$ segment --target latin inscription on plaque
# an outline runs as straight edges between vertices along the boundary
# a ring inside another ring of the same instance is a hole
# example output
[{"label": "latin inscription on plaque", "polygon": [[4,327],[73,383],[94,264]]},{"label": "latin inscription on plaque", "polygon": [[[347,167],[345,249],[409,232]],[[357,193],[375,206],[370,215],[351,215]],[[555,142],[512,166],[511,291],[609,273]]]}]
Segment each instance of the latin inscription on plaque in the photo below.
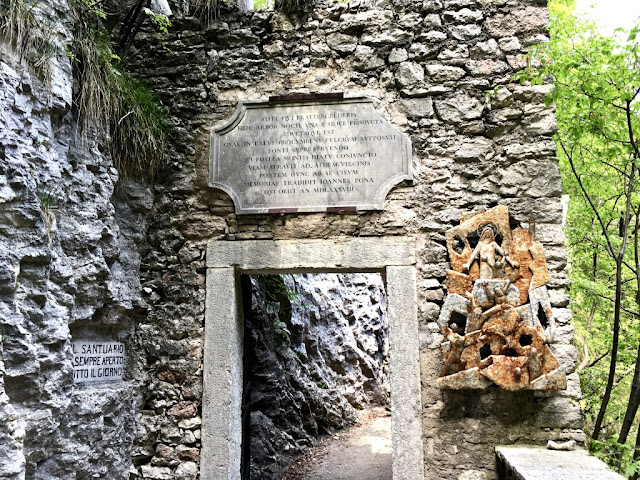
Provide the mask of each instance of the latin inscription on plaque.
[{"label": "latin inscription on plaque", "polygon": [[408,136],[397,129],[375,110],[372,99],[362,98],[340,99],[342,100],[274,103],[262,102],[246,102],[240,104],[232,120],[212,133],[210,184],[227,192],[233,198],[238,214],[289,212],[293,211],[358,210],[382,209],[385,196],[392,187],[403,180],[411,180],[411,146]]},{"label": "latin inscription on plaque", "polygon": [[125,347],[123,343],[116,342],[82,341],[76,340],[72,342],[73,356],[73,373],[74,383],[94,382],[115,381],[122,380],[125,360]]}]

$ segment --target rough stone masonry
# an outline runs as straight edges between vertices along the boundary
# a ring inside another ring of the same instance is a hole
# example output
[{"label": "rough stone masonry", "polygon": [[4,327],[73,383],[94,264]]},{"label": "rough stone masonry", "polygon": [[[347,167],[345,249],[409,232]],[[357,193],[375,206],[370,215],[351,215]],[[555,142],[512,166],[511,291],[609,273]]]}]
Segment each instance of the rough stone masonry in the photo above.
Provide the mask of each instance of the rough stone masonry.
[{"label": "rough stone masonry", "polygon": [[[493,446],[508,443],[545,443],[548,439],[584,441],[571,325],[563,239],[560,177],[552,137],[556,127],[553,108],[543,104],[550,85],[532,87],[511,83],[512,74],[524,66],[527,48],[546,39],[548,14],[543,1],[525,0],[372,0],[341,2],[322,0],[308,13],[290,16],[270,11],[243,12],[227,1],[217,19],[201,20],[174,12],[170,35],[161,46],[153,34],[143,35],[136,45],[134,65],[164,99],[175,126],[162,171],[151,185],[120,181],[103,147],[108,140],[98,132],[88,141],[80,141],[71,110],[72,75],[63,48],[58,53],[52,92],[3,43],[0,76],[0,113],[3,123],[0,174],[0,279],[0,479],[197,479],[199,474],[205,298],[205,255],[207,240],[227,241],[384,236],[415,238],[418,270],[420,335],[425,474],[427,479],[496,478]],[[410,137],[413,149],[413,181],[398,185],[387,195],[383,211],[236,216],[230,197],[208,186],[209,131],[231,119],[238,101],[309,92],[340,92],[374,98],[379,112]],[[568,374],[568,390],[559,392],[443,391],[435,385],[443,360],[440,350],[442,338],[436,322],[445,293],[447,258],[445,232],[458,224],[461,213],[507,205],[514,224],[525,226],[534,215],[538,240],[545,248],[550,276],[548,288],[558,329],[550,349]],[[72,382],[73,340],[125,343],[127,358],[123,382],[86,385]],[[68,5],[63,0],[52,2],[51,15],[61,22],[60,44],[70,33]],[[42,202],[56,191],[54,204]]]}]

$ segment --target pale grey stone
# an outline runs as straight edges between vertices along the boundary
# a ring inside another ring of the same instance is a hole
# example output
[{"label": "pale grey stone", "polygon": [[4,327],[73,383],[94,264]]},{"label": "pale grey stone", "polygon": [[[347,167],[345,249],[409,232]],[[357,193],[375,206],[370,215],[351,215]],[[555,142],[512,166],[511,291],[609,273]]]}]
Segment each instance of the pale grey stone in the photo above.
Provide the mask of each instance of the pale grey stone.
[{"label": "pale grey stone", "polygon": [[408,60],[408,54],[406,49],[402,48],[394,48],[389,55],[388,59],[389,63],[399,63]]},{"label": "pale grey stone", "polygon": [[309,52],[315,56],[328,57],[331,53],[331,48],[323,41],[319,39],[312,39]]},{"label": "pale grey stone", "polygon": [[463,41],[469,40],[477,37],[481,35],[482,31],[481,25],[471,24],[465,25],[452,25],[447,28],[450,33],[451,33],[452,37],[458,40]]},{"label": "pale grey stone", "polygon": [[543,156],[551,156],[555,154],[555,144],[552,139],[545,141],[540,141],[528,144],[513,144],[505,146],[505,153],[509,159],[517,160],[521,160],[540,157]]},{"label": "pale grey stone", "polygon": [[338,53],[345,54],[353,53],[356,49],[358,42],[357,37],[341,33],[332,33],[326,36],[326,41],[327,45],[333,50],[337,51]]},{"label": "pale grey stone", "polygon": [[447,123],[457,124],[468,121],[480,118],[484,108],[481,102],[476,98],[463,93],[458,93],[445,100],[435,101],[435,107],[436,111],[440,118]]},{"label": "pale grey stone", "polygon": [[425,97],[427,98],[404,99],[399,101],[400,110],[408,117],[413,119],[428,118],[432,117],[434,113],[433,106],[433,101],[431,97]]},{"label": "pale grey stone", "polygon": [[519,51],[522,47],[517,37],[506,37],[498,39],[498,42],[500,49],[505,52],[509,52]]},{"label": "pale grey stone", "polygon": [[566,307],[571,303],[571,298],[568,294],[556,291],[550,293],[550,302],[553,307]]},{"label": "pale grey stone", "polygon": [[556,319],[559,325],[567,325],[570,323],[572,316],[572,311],[567,308],[554,308],[553,311]]},{"label": "pale grey stone", "polygon": [[469,53],[467,45],[457,45],[451,49],[447,48],[443,49],[439,54],[437,58],[440,60],[449,60],[454,59],[469,58]]},{"label": "pale grey stone", "polygon": [[474,138],[462,143],[455,153],[455,160],[464,162],[473,161],[481,161],[486,160],[489,156],[493,154],[493,146],[492,142],[484,138]]},{"label": "pale grey stone", "polygon": [[473,58],[482,58],[486,57],[499,58],[501,55],[500,49],[495,39],[490,39],[484,42],[479,42],[474,45],[470,50],[471,56]]},{"label": "pale grey stone", "polygon": [[535,135],[544,135],[551,136],[557,132],[557,121],[555,116],[552,112],[544,115],[537,115],[523,118],[524,130],[528,133]]},{"label": "pale grey stone", "polygon": [[446,34],[439,31],[434,30],[421,33],[418,39],[421,42],[432,43],[436,43],[444,41],[448,38]]},{"label": "pale grey stone", "polygon": [[390,89],[395,88],[395,79],[392,71],[390,70],[384,70],[380,76],[380,86],[383,88]]},{"label": "pale grey stone", "polygon": [[537,85],[533,86],[517,85],[514,89],[514,97],[516,100],[520,100],[528,102],[543,103],[545,99],[551,92],[554,86],[550,84],[545,85]]},{"label": "pale grey stone", "polygon": [[143,465],[140,469],[144,478],[154,480],[171,480],[173,477],[171,469],[168,467],[159,467],[147,465]]},{"label": "pale grey stone", "polygon": [[196,463],[191,461],[182,461],[178,466],[175,471],[175,476],[176,480],[195,480],[198,475],[198,467]]},{"label": "pale grey stone", "polygon": [[567,397],[571,398],[577,401],[581,399],[582,396],[579,373],[575,372],[567,376],[567,389],[564,393]]},{"label": "pale grey stone", "polygon": [[424,80],[424,70],[422,66],[414,62],[401,62],[399,65],[394,74],[396,80],[399,85],[403,87],[415,84]]},{"label": "pale grey stone", "polygon": [[569,325],[564,325],[556,327],[553,339],[554,342],[560,344],[571,344],[574,336],[574,330],[573,326]]},{"label": "pale grey stone", "polygon": [[474,4],[474,0],[445,0],[444,5],[445,9],[458,9],[471,6]]},{"label": "pale grey stone", "polygon": [[525,480],[533,479],[546,480],[554,480],[560,478],[569,480],[583,478],[606,480],[623,480],[622,476],[614,472],[603,462],[595,457],[589,455],[582,447],[572,451],[559,451],[549,450],[543,447],[529,446],[500,446],[495,448],[498,457],[506,465],[507,474]]},{"label": "pale grey stone", "polygon": [[422,288],[431,289],[440,288],[440,286],[441,286],[439,281],[435,279],[427,279],[420,283]]},{"label": "pale grey stone", "polygon": [[414,13],[408,13],[402,16],[398,19],[398,23],[401,27],[406,28],[410,28],[408,29],[414,28],[420,24],[423,20],[422,16],[417,13],[413,12]]},{"label": "pale grey stone", "polygon": [[442,17],[445,22],[468,24],[481,22],[484,16],[482,11],[476,10],[472,10],[468,8],[464,8],[457,11],[447,11],[443,12]]},{"label": "pale grey stone", "polygon": [[[522,111],[517,108],[503,108],[499,109],[492,109],[487,115],[487,120],[491,123],[499,123],[520,118],[522,115]],[[508,149],[511,146],[507,146]]]},{"label": "pale grey stone", "polygon": [[490,99],[492,107],[502,108],[510,106],[513,102],[513,94],[508,88],[504,87],[499,87],[491,97]]},{"label": "pale grey stone", "polygon": [[353,56],[353,65],[356,70],[366,72],[386,65],[384,59],[377,55],[374,48],[364,45],[358,45]]},{"label": "pale grey stone", "polygon": [[462,68],[445,65],[434,64],[425,66],[427,78],[434,83],[438,83],[458,80],[467,74]]},{"label": "pale grey stone", "polygon": [[422,2],[421,9],[422,11],[428,13],[439,11],[443,8],[443,3],[439,0],[425,0]]},{"label": "pale grey stone", "polygon": [[489,476],[484,472],[476,470],[468,470],[458,475],[458,480],[489,480]]},{"label": "pale grey stone", "polygon": [[413,43],[409,48],[408,54],[408,58],[413,61],[421,61],[429,59],[435,57],[439,50],[439,45],[430,45],[419,43]]},{"label": "pale grey stone", "polygon": [[558,344],[551,344],[550,347],[554,355],[558,361],[560,365],[564,369],[567,374],[573,373],[575,371],[575,367],[577,360],[577,350],[574,345]]},{"label": "pale grey stone", "polygon": [[368,10],[360,11],[354,14],[349,13],[341,14],[340,19],[341,23],[346,26],[357,27],[369,27],[373,25],[381,27],[385,27],[389,25],[393,17],[391,12],[386,10],[366,9]]},{"label": "pale grey stone", "polygon": [[525,8],[513,11],[507,14],[498,14],[491,17],[487,18],[485,24],[487,32],[494,38],[500,38],[518,35],[534,31],[541,31],[548,25],[549,21],[547,8],[530,6]]},{"label": "pale grey stone", "polygon": [[439,15],[437,14],[429,14],[424,17],[423,24],[425,27],[430,29],[437,28],[442,26],[442,23]]},{"label": "pale grey stone", "polygon": [[554,105],[547,106],[542,103],[530,104],[528,103],[523,106],[523,113],[528,116],[530,115],[545,114],[549,114],[555,110]]},{"label": "pale grey stone", "polygon": [[511,71],[508,64],[500,60],[481,59],[483,60],[471,60],[466,63],[466,68],[473,76],[480,77],[480,76],[484,77],[490,75],[500,75]]},{"label": "pale grey stone", "polygon": [[188,430],[192,430],[201,426],[202,424],[202,419],[198,416],[194,417],[181,420],[178,424],[180,428]]},{"label": "pale grey stone", "polygon": [[405,30],[399,29],[394,29],[392,30],[385,30],[375,33],[367,33],[363,34],[360,40],[362,44],[374,46],[394,45],[395,46],[411,42],[413,38],[413,34]]}]

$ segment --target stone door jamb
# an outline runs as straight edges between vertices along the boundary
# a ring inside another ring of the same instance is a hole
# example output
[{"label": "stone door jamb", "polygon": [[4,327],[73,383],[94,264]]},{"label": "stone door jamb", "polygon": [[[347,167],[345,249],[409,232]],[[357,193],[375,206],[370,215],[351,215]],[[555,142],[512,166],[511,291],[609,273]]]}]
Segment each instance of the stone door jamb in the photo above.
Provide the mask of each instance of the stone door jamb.
[{"label": "stone door jamb", "polygon": [[207,250],[207,288],[204,349],[202,423],[200,480],[240,480],[241,425],[243,318],[241,309],[240,274],[260,274],[325,272],[381,272],[386,283],[389,326],[389,362],[392,418],[393,480],[416,480],[424,478],[416,282],[415,257],[415,240],[405,238],[361,237],[329,240],[239,241],[210,241]]}]

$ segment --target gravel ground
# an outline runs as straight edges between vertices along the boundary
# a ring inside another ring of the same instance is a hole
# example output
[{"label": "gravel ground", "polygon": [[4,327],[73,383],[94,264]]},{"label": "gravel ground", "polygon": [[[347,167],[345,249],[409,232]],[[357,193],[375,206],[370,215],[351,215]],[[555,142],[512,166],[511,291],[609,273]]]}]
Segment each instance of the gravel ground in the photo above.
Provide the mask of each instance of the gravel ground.
[{"label": "gravel ground", "polygon": [[282,480],[392,480],[392,473],[391,418],[389,413],[383,406],[364,410],[358,412],[358,423],[349,429],[335,434],[324,439],[315,447],[302,457],[294,461],[289,469],[283,476]]}]

